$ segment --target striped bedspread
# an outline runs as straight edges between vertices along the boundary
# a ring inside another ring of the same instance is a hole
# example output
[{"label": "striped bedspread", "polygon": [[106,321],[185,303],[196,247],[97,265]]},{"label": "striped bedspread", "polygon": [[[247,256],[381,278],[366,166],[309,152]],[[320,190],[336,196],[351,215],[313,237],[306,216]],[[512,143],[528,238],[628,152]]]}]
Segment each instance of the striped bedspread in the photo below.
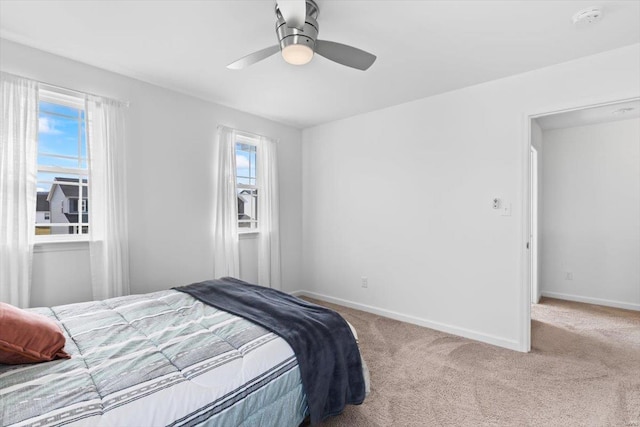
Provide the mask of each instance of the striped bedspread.
[{"label": "striped bedspread", "polygon": [[298,426],[308,412],[295,355],[284,340],[251,322],[199,302],[185,293],[170,290],[106,300],[31,310],[55,319],[61,324],[67,339],[65,350],[72,355],[71,359],[32,365],[0,365],[0,425],[31,426],[67,425],[106,426],[184,426],[205,425],[228,426]]}]

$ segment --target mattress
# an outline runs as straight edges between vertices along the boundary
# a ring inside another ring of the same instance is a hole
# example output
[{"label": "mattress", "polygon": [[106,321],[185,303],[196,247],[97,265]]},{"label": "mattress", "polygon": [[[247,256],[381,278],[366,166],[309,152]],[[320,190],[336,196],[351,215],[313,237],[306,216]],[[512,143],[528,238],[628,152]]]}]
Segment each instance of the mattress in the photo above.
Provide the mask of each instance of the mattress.
[{"label": "mattress", "polygon": [[71,359],[31,365],[0,365],[0,425],[31,426],[70,425],[85,426],[143,426],[148,425],[195,426],[206,425],[229,426],[298,426],[308,413],[305,397],[295,356],[289,345],[278,336],[251,322],[205,304],[182,292],[168,291],[53,307],[29,309],[59,321],[67,340],[65,350],[72,355]]}]

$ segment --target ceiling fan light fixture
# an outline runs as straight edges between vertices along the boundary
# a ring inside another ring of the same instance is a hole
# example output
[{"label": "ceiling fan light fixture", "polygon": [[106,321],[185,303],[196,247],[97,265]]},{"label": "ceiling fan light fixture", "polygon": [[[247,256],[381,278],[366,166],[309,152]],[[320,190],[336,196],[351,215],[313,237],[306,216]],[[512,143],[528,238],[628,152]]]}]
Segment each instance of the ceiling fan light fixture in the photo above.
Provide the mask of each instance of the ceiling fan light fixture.
[{"label": "ceiling fan light fixture", "polygon": [[294,65],[306,65],[313,59],[315,53],[336,63],[358,70],[366,70],[376,61],[376,56],[370,53],[348,45],[326,40],[317,40],[319,27],[316,19],[319,13],[318,7],[314,0],[276,0],[276,33],[280,44],[265,48],[243,57],[227,66],[227,68],[237,70],[242,69],[276,54],[279,49],[285,62]]},{"label": "ceiling fan light fixture", "polygon": [[305,44],[290,44],[284,47],[283,47],[281,51],[283,59],[288,63],[294,65],[304,65],[310,62],[314,55],[314,52],[312,48]]}]

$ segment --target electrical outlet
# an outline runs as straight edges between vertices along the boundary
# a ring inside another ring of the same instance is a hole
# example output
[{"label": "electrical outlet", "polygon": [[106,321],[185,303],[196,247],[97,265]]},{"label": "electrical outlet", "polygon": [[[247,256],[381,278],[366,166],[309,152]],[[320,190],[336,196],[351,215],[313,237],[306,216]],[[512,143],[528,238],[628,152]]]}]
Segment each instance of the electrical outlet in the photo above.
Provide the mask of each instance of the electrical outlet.
[{"label": "electrical outlet", "polygon": [[368,278],[366,276],[362,276],[361,279],[361,286],[364,288],[368,288]]},{"label": "electrical outlet", "polygon": [[571,272],[565,272],[565,280],[569,280],[569,281],[573,280],[573,273]]}]

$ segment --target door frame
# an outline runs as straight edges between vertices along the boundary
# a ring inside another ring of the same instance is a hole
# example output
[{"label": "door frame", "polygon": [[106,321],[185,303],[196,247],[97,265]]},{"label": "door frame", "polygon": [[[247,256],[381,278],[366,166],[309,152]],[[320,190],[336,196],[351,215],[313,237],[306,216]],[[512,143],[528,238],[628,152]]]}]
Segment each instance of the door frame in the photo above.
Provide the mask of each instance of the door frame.
[{"label": "door frame", "polygon": [[530,144],[530,227],[529,247],[531,267],[530,271],[531,279],[531,295],[532,303],[538,303],[540,295],[539,280],[539,235],[540,231],[539,226],[539,189],[540,185],[539,166],[539,150]]},{"label": "door frame", "polygon": [[531,270],[531,260],[530,251],[527,246],[531,233],[531,173],[530,169],[531,165],[530,157],[531,153],[532,120],[545,116],[609,105],[614,105],[620,103],[640,100],[640,96],[629,97],[628,93],[620,96],[608,97],[581,103],[574,103],[545,108],[533,111],[525,112],[523,116],[523,133],[521,147],[521,157],[522,173],[521,177],[522,211],[521,222],[522,226],[521,241],[521,259],[520,324],[521,338],[519,351],[526,352],[531,352],[531,303],[532,299]]}]

